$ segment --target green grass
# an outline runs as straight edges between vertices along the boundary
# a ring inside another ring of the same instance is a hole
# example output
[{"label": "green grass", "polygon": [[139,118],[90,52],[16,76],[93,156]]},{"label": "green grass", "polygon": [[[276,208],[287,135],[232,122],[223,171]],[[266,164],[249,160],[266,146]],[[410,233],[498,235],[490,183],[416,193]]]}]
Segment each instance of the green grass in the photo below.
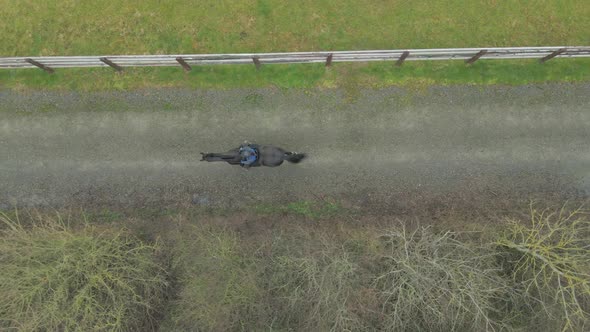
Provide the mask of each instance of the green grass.
[{"label": "green grass", "polygon": [[123,331],[152,329],[157,323],[156,315],[164,302],[167,283],[166,271],[158,262],[157,255],[161,249],[158,244],[148,245],[121,231],[103,231],[87,226],[74,231],[64,220],[43,218],[24,225],[2,214],[0,218],[0,323],[0,329],[30,331]]},{"label": "green grass", "polygon": [[489,84],[516,85],[550,82],[582,82],[590,80],[590,59],[557,59],[541,65],[536,60],[482,60],[469,67],[465,66],[462,61],[426,62],[409,62],[400,68],[393,66],[391,62],[360,64],[335,64],[330,70],[319,64],[277,65],[264,66],[260,71],[256,71],[252,65],[195,67],[190,73],[184,73],[178,68],[127,68],[124,73],[115,73],[107,68],[58,70],[53,76],[34,69],[0,71],[0,87],[21,90],[32,89],[51,89],[81,91],[93,91],[137,89],[155,87],[168,87],[214,89],[223,89],[253,87],[295,88],[306,89],[317,88],[342,88],[352,93],[362,88],[379,88],[393,85],[413,88],[428,86],[434,84],[444,85],[457,84]]},{"label": "green grass", "polygon": [[[587,45],[590,28],[590,3],[581,0],[493,1],[374,1],[369,3],[350,0],[340,1],[304,1],[288,2],[275,0],[219,1],[126,1],[118,2],[30,1],[0,0],[0,32],[3,41],[0,45],[0,56],[210,53],[422,48],[578,45]],[[311,87],[366,86],[473,83],[478,84],[517,84],[548,81],[584,81],[590,78],[589,60],[558,59],[542,65],[532,61],[481,61],[468,68],[461,62],[407,63],[401,68],[392,67],[392,63],[352,64],[336,64],[328,71],[321,65],[286,65],[264,66],[258,73],[253,66],[198,67],[186,75],[180,68],[144,68],[126,69],[124,74],[115,74],[109,69],[63,69],[50,76],[40,70],[0,70],[0,86],[7,88],[37,88],[87,90],[124,89],[158,86],[173,86],[207,88],[264,87],[271,86],[304,88]]]},{"label": "green grass", "polygon": [[206,331],[253,330],[245,328],[256,323],[252,317],[260,298],[261,293],[258,286],[252,257],[243,254],[239,244],[239,240],[234,232],[222,228],[205,225],[183,225],[172,233],[170,245],[173,256],[172,269],[179,285],[177,297],[170,303],[168,313],[161,327],[161,331],[195,330]]},{"label": "green grass", "polygon": [[99,210],[86,212],[83,215],[85,219],[89,222],[97,224],[111,223],[122,220],[126,217],[122,213],[112,210],[105,208]]}]

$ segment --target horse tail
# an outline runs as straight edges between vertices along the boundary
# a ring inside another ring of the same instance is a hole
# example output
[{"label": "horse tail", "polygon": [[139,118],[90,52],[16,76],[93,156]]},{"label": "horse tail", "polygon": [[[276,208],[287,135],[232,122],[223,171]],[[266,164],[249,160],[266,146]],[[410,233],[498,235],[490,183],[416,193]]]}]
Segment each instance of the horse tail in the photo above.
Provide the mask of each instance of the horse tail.
[{"label": "horse tail", "polygon": [[306,156],[306,154],[302,153],[291,153],[289,152],[285,154],[285,158],[284,159],[292,163],[298,163],[303,160]]}]

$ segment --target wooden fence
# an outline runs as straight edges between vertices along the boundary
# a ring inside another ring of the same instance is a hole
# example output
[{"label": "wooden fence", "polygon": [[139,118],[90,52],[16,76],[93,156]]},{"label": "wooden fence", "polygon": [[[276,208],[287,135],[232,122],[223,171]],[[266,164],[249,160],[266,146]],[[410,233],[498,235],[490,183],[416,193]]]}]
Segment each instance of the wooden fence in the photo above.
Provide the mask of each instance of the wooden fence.
[{"label": "wooden fence", "polygon": [[443,60],[462,60],[469,64],[481,59],[538,59],[542,63],[554,58],[571,58],[590,57],[590,46],[554,46],[552,47],[520,47],[486,48],[423,49],[389,50],[343,51],[309,52],[265,53],[209,54],[151,55],[113,55],[91,56],[54,56],[32,57],[0,57],[0,69],[29,68],[40,68],[49,73],[53,73],[55,68],[104,67],[109,66],[117,71],[122,71],[126,67],[159,66],[178,66],[189,72],[194,65],[235,64],[253,64],[258,68],[263,65],[272,64],[317,63],[325,63],[326,67],[338,62],[392,61],[395,65],[400,66],[406,61]]}]

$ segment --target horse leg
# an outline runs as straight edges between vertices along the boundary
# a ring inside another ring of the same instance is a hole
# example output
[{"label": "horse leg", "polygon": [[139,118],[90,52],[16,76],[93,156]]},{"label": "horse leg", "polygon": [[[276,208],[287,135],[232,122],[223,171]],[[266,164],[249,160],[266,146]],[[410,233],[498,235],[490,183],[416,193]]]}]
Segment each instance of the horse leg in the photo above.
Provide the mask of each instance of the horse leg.
[{"label": "horse leg", "polygon": [[201,153],[202,157],[201,161],[206,161],[210,162],[223,161],[227,162],[231,164],[239,164],[239,158],[236,158],[236,155],[227,153]]},{"label": "horse leg", "polygon": [[225,161],[222,154],[218,153],[201,153],[202,157],[201,161],[215,162],[216,161]]}]

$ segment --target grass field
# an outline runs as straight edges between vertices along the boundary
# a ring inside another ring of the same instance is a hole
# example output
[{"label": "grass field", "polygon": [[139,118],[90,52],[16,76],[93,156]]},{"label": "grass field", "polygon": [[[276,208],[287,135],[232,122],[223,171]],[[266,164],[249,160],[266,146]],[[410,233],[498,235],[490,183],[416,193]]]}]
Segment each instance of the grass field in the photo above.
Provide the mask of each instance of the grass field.
[{"label": "grass field", "polygon": [[[123,1],[119,2],[33,1],[0,0],[0,16],[0,56],[131,54],[200,53],[248,52],[469,47],[587,45],[590,41],[590,4],[584,0],[492,1],[375,1],[367,3],[358,1],[303,1],[291,2],[264,0],[252,1]],[[150,86],[174,86],[212,88],[255,86],[302,87],[374,86],[393,85],[474,83],[479,84],[521,84],[529,82],[589,80],[590,76],[590,61],[561,59],[540,65],[535,61],[481,61],[467,69],[462,62],[406,63],[403,68],[394,68],[391,63],[355,64],[337,64],[328,71],[320,65],[265,66],[259,73],[251,66],[195,68],[190,74],[184,74],[180,68],[131,69],[122,74],[114,74],[111,69],[59,70],[51,77],[40,70],[0,70],[0,85],[7,88],[49,88],[82,90],[138,88]]]}]

